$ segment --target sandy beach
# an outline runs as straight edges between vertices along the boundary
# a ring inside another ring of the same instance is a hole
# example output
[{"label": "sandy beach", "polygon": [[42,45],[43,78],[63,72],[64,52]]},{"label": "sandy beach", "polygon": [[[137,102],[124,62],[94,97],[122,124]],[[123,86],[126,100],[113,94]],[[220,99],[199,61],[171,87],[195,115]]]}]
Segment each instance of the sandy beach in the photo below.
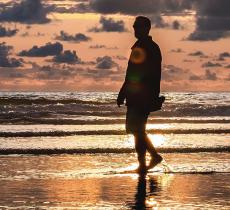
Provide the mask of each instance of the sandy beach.
[{"label": "sandy beach", "polygon": [[160,165],[155,168],[144,177],[140,177],[136,174],[124,172],[137,167],[137,159],[134,148],[134,140],[132,136],[125,134],[125,107],[118,109],[114,103],[117,93],[71,93],[67,92],[59,93],[26,93],[0,92],[1,107],[0,120],[0,187],[0,209],[94,209],[98,210],[123,209],[230,209],[229,196],[230,192],[229,183],[230,166],[229,162],[230,156],[229,126],[230,118],[228,98],[229,93],[165,93],[167,100],[162,111],[151,114],[146,128],[149,136],[154,145],[164,158],[166,166]]},{"label": "sandy beach", "polygon": [[229,176],[230,170],[228,162],[230,157],[230,153],[215,154],[211,153],[189,154],[162,154],[172,170],[170,173],[164,173],[162,165],[156,168],[145,177],[139,176],[136,174],[121,174],[127,167],[134,166],[136,158],[134,153],[129,154],[112,154],[96,155],[92,154],[76,155],[56,155],[50,156],[42,155],[38,156],[30,155],[19,155],[1,156],[0,168],[1,166],[0,179],[1,188],[0,195],[0,208],[3,209],[146,209],[144,208],[154,209],[230,209],[229,194]]}]

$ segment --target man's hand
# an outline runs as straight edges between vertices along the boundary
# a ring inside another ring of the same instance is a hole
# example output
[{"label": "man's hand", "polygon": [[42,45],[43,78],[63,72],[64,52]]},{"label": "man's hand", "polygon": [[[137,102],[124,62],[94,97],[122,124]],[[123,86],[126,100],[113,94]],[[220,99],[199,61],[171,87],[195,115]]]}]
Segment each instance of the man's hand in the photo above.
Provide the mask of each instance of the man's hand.
[{"label": "man's hand", "polygon": [[119,108],[123,103],[124,105],[124,99],[119,97],[117,99],[117,104]]}]

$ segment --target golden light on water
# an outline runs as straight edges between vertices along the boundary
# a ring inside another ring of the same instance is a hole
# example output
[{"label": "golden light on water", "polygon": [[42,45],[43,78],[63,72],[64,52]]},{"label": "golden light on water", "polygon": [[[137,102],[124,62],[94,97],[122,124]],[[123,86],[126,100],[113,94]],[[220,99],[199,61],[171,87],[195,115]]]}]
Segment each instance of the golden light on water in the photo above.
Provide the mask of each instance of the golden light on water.
[{"label": "golden light on water", "polygon": [[[165,143],[166,139],[164,135],[158,134],[148,134],[149,139],[150,139],[154,146],[156,146],[156,147],[160,146]],[[134,145],[134,137],[133,135],[129,135],[127,140],[126,143],[127,146],[131,146]]]},{"label": "golden light on water", "polygon": [[173,127],[172,125],[166,124],[147,124],[146,127],[147,131],[149,129],[169,129]]},{"label": "golden light on water", "polygon": [[166,139],[163,135],[159,134],[153,134],[155,135],[149,134],[148,135],[149,139],[150,139],[154,146],[158,147],[159,146],[163,144],[164,144],[164,143]]}]

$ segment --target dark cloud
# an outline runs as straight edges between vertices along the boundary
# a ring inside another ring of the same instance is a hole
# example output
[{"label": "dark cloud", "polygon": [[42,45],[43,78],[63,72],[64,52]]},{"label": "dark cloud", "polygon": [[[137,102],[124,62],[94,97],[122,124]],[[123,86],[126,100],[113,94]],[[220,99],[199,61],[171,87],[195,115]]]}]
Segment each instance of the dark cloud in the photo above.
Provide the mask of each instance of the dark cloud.
[{"label": "dark cloud", "polygon": [[118,49],[119,48],[115,46],[113,47],[108,47],[110,46],[95,44],[97,45],[92,45],[88,47],[91,49],[102,49],[102,48],[110,50]]},{"label": "dark cloud", "polygon": [[34,46],[29,50],[25,50],[21,51],[18,55],[20,56],[37,57],[44,57],[48,56],[57,55],[61,53],[63,49],[63,45],[61,43],[57,42],[55,43],[48,43],[45,45],[40,47],[36,46]]},{"label": "dark cloud", "polygon": [[41,67],[37,65],[36,68],[34,68],[36,72],[35,75],[37,79],[44,80],[64,80],[72,78],[72,79],[78,74],[78,70],[74,68],[68,66],[62,65],[64,66],[57,65],[53,65],[41,66]]},{"label": "dark cloud", "polygon": [[106,46],[105,45],[101,45],[95,44],[97,45],[92,45],[88,47],[91,49],[99,49],[106,48]]},{"label": "dark cloud", "polygon": [[202,77],[197,75],[191,75],[189,78],[189,80],[202,80]]},{"label": "dark cloud", "polygon": [[216,73],[212,72],[211,71],[207,69],[205,72],[205,74],[203,75],[197,76],[199,75],[191,75],[189,78],[189,80],[209,80],[216,81],[218,79]]},{"label": "dark cloud", "polygon": [[18,29],[12,29],[6,28],[2,26],[0,26],[0,37],[10,37],[15,35],[18,31]]},{"label": "dark cloud", "polygon": [[224,67],[226,68],[230,68],[230,64],[226,66]]},{"label": "dark cloud", "polygon": [[19,22],[31,24],[35,23],[39,23],[40,24],[49,22],[49,20],[47,17],[47,15],[49,11],[49,9],[44,7],[41,2],[41,0],[23,0],[19,3],[11,1],[11,6],[7,7],[0,11],[0,20],[1,22],[6,21],[11,22]]},{"label": "dark cloud", "polygon": [[225,79],[226,81],[230,81],[230,73]]},{"label": "dark cloud", "polygon": [[21,70],[23,69],[19,69],[14,66],[10,66],[10,68],[7,68],[1,67],[0,72],[1,81],[3,81],[3,79],[11,79],[26,78],[27,76],[24,71]]},{"label": "dark cloud", "polygon": [[195,0],[150,0],[152,1],[146,0],[115,0],[117,1],[111,0],[90,0],[90,7],[96,12],[104,14],[111,14],[118,13],[132,15],[143,15],[148,16],[151,20],[153,26],[159,28],[170,28],[178,30],[183,28],[179,21],[175,20],[172,24],[166,23],[162,17],[162,14],[167,15],[172,15],[170,14],[179,15],[186,14],[188,10],[192,9],[192,6]]},{"label": "dark cloud", "polygon": [[187,54],[190,56],[200,56],[198,57],[203,56],[204,56],[204,53],[201,51],[197,51]]},{"label": "dark cloud", "polygon": [[214,63],[210,61],[207,62],[202,65],[203,68],[210,67],[208,68],[213,67],[219,67],[223,66],[219,63]]},{"label": "dark cloud", "polygon": [[23,60],[21,59],[11,58],[9,57],[10,53],[13,48],[12,46],[7,46],[5,42],[1,43],[0,44],[0,67],[17,67],[22,66],[22,64]]},{"label": "dark cloud", "polygon": [[230,15],[229,11],[230,5],[230,1],[228,0],[204,0],[200,1],[196,1],[195,6],[197,12],[196,15],[197,20],[196,21],[196,28],[194,32],[189,35],[188,40],[197,41],[213,41],[217,40],[221,38],[228,37],[230,36]]},{"label": "dark cloud", "polygon": [[19,35],[23,37],[34,36],[38,37],[45,36],[45,34],[40,32],[38,32],[34,34],[30,34],[30,33],[26,31],[27,32],[25,32]]},{"label": "dark cloud", "polygon": [[205,79],[208,80],[217,80],[217,78],[216,73],[209,71],[211,70],[206,70],[205,73]]},{"label": "dark cloud", "polygon": [[166,81],[171,81],[187,79],[190,73],[189,70],[186,70],[179,67],[177,67],[173,65],[164,65],[163,68],[162,75],[162,79]]},{"label": "dark cloud", "polygon": [[176,48],[178,49],[173,49],[169,52],[178,53],[184,53],[184,51],[180,48]]},{"label": "dark cloud", "polygon": [[112,57],[119,60],[127,60],[127,58],[123,56],[119,55]]},{"label": "dark cloud", "polygon": [[213,32],[205,31],[201,31],[197,30],[189,35],[188,40],[195,41],[215,41],[221,39],[219,38],[229,37],[228,32],[220,31],[211,31]]},{"label": "dark cloud", "polygon": [[192,62],[196,62],[194,60],[186,59],[184,59],[183,62],[189,63]]},{"label": "dark cloud", "polygon": [[166,28],[170,27],[170,25],[164,21],[164,19],[160,16],[162,15],[152,15],[149,17],[153,26],[157,28]]},{"label": "dark cloud", "polygon": [[66,32],[62,31],[60,31],[60,35],[56,36],[55,39],[63,41],[69,41],[78,42],[87,41],[91,40],[91,38],[81,33],[78,33],[74,35],[71,35]]},{"label": "dark cloud", "polygon": [[65,50],[64,52],[59,54],[55,56],[54,55],[53,61],[57,63],[63,63],[74,64],[79,63],[81,62],[79,58],[76,54],[76,51],[71,52],[70,50]]},{"label": "dark cloud", "polygon": [[88,2],[82,2],[80,3],[79,3],[73,6],[67,7],[69,8],[62,6],[53,6],[52,10],[53,12],[62,13],[81,13],[92,12],[92,9],[90,7]]},{"label": "dark cloud", "polygon": [[190,56],[198,57],[202,58],[206,58],[210,57],[206,55],[201,51],[200,50],[187,54]]},{"label": "dark cloud", "polygon": [[174,22],[173,20],[172,27],[173,29],[178,30],[183,29],[183,27],[179,21],[175,20]]},{"label": "dark cloud", "polygon": [[218,57],[218,60],[223,61],[226,59],[224,58],[230,58],[230,53],[228,52],[222,52],[224,53],[220,53]]},{"label": "dark cloud", "polygon": [[96,68],[101,69],[110,69],[117,65],[112,59],[110,56],[105,56],[103,57],[98,57],[96,60]]},{"label": "dark cloud", "polygon": [[166,13],[177,12],[182,12],[186,9],[191,9],[193,1],[194,0],[160,0],[162,1],[156,0],[120,0],[90,0],[90,6],[94,11],[106,14],[118,13],[134,15],[145,14],[154,14],[162,12]]},{"label": "dark cloud", "polygon": [[123,32],[127,31],[127,28],[126,30],[124,22],[123,20],[119,20],[117,21],[111,18],[107,18],[103,16],[100,19],[100,26],[98,27],[94,27],[89,30],[91,32]]}]

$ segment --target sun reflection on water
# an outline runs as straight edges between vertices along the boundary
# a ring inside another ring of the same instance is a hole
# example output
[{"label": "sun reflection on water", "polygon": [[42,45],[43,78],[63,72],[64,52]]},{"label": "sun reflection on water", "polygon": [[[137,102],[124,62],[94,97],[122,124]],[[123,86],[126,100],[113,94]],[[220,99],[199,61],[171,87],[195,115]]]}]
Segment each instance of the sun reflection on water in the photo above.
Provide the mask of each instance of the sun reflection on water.
[{"label": "sun reflection on water", "polygon": [[150,139],[154,146],[158,147],[159,146],[163,145],[165,143],[166,139],[164,135],[158,134],[148,134],[149,139]]},{"label": "sun reflection on water", "polygon": [[[149,134],[147,135],[148,137],[151,141],[155,147],[158,147],[162,145],[166,142],[166,137],[164,135],[160,134]],[[126,146],[131,147],[134,145],[134,136],[132,135],[128,135],[127,140],[125,144]]]},{"label": "sun reflection on water", "polygon": [[168,124],[147,124],[146,127],[147,130],[154,129],[169,129],[173,127],[172,125]]}]

